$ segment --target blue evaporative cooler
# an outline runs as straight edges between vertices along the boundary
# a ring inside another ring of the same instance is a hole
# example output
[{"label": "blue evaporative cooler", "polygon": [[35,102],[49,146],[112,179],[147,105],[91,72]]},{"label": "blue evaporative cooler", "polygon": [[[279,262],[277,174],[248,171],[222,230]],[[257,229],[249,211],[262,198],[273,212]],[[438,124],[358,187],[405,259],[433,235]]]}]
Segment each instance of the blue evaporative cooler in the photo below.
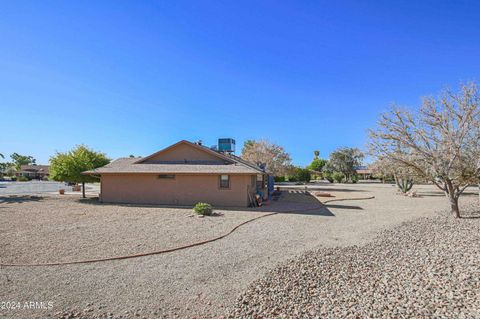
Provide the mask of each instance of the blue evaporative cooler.
[{"label": "blue evaporative cooler", "polygon": [[221,152],[230,153],[234,153],[235,151],[235,140],[232,138],[219,138],[218,141],[218,151]]}]

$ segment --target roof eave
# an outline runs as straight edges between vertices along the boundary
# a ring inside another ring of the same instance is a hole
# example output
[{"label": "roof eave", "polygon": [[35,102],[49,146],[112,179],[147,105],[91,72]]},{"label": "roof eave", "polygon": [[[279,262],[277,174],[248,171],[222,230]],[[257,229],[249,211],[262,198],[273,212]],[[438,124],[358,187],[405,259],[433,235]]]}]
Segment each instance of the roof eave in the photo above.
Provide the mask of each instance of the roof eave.
[{"label": "roof eave", "polygon": [[107,172],[91,171],[86,171],[81,173],[81,174],[86,175],[91,175],[114,174],[167,174],[190,175],[217,175],[221,174],[234,175],[248,175],[257,174],[261,172],[181,172],[167,171],[159,172],[161,171],[153,172],[143,172],[121,171],[111,171]]}]

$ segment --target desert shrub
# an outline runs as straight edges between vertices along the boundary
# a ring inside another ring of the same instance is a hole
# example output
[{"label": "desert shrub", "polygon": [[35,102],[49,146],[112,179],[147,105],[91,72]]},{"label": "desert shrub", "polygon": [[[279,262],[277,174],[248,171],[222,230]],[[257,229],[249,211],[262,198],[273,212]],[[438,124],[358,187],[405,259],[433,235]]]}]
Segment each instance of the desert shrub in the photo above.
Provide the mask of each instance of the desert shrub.
[{"label": "desert shrub", "polygon": [[18,176],[16,180],[19,181],[23,182],[28,181],[29,181],[29,178],[28,178],[24,176]]},{"label": "desert shrub", "polygon": [[332,175],[333,180],[338,183],[342,182],[345,177],[345,175],[343,173],[339,172],[334,172]]},{"label": "desert shrub", "polygon": [[196,214],[209,216],[210,214],[211,216],[213,212],[213,208],[211,204],[199,202],[193,208],[193,210]]}]

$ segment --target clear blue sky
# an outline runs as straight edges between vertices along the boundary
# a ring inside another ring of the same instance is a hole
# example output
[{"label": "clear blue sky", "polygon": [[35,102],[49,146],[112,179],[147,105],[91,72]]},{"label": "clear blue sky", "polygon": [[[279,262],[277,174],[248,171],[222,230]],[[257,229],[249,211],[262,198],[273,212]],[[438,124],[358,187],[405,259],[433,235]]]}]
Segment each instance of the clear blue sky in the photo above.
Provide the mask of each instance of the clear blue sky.
[{"label": "clear blue sky", "polygon": [[419,105],[419,96],[435,93],[447,86],[455,89],[461,81],[478,80],[480,68],[480,3],[473,1],[350,1],[172,1],[3,1],[0,10],[0,99],[1,123],[0,152],[8,155],[14,152],[34,156],[38,163],[46,163],[54,151],[66,151],[81,142],[114,158],[130,155],[147,155],[181,139],[194,140],[202,139],[207,145],[215,144],[218,137],[234,137],[240,145],[246,139],[266,138],[283,146],[292,156],[296,164],[305,165],[312,159],[314,149],[319,149],[323,158],[338,146],[365,147],[366,129],[373,126],[379,113],[395,102],[404,105]]}]

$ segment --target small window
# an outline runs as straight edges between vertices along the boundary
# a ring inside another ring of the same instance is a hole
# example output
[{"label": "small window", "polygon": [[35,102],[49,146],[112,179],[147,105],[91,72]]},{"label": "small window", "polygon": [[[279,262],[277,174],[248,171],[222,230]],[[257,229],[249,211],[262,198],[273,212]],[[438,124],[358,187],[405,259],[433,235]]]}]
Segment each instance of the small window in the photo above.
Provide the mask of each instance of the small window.
[{"label": "small window", "polygon": [[171,174],[160,174],[162,175],[158,175],[158,179],[175,179],[175,175]]},{"label": "small window", "polygon": [[231,188],[230,187],[230,176],[228,175],[220,175],[220,188],[225,189]]}]

